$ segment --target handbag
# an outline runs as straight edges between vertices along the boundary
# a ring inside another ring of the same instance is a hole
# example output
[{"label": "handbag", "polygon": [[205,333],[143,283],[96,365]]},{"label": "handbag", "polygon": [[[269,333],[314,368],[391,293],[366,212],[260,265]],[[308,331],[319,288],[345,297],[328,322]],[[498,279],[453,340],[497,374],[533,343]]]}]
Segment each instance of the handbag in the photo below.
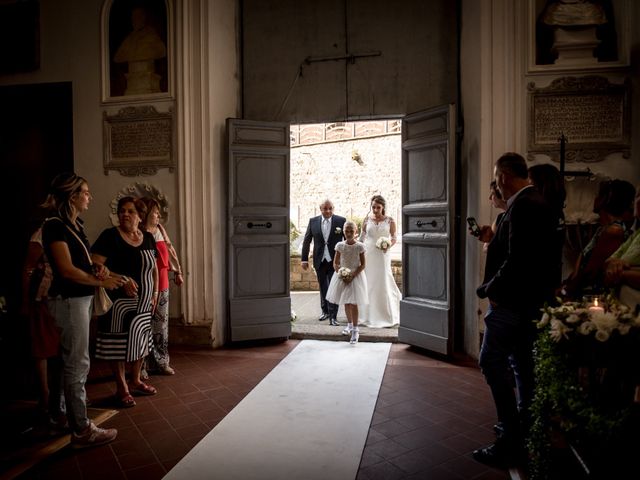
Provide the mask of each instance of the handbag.
[{"label": "handbag", "polygon": [[100,316],[106,314],[111,308],[113,304],[104,287],[96,287],[93,299],[93,311],[94,315]]}]

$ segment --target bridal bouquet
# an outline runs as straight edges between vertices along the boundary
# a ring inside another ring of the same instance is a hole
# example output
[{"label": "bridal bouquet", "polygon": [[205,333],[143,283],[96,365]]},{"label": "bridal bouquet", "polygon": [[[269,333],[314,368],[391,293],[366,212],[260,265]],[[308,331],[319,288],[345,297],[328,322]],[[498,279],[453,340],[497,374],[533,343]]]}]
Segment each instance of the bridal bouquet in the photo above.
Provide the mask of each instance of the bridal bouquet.
[{"label": "bridal bouquet", "polygon": [[352,273],[351,269],[350,269],[346,267],[340,267],[337,273],[339,274],[340,279],[345,280],[349,278],[351,278]]},{"label": "bridal bouquet", "polygon": [[377,238],[376,244],[376,248],[383,250],[387,250],[391,246],[391,242],[389,238],[384,236]]}]

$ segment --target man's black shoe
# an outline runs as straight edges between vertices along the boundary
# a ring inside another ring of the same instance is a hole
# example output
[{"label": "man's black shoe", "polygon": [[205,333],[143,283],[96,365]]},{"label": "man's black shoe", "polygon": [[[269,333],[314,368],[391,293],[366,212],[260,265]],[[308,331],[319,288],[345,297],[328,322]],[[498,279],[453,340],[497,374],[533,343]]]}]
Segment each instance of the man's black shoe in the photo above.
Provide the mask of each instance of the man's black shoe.
[{"label": "man's black shoe", "polygon": [[502,423],[503,422],[499,422],[493,425],[493,430],[496,435],[498,438],[504,435],[504,427]]},{"label": "man's black shoe", "polygon": [[506,447],[506,442],[497,442],[495,443],[483,448],[473,451],[473,458],[479,462],[492,467],[506,469],[516,466],[522,463],[522,456],[517,448],[510,447]]},{"label": "man's black shoe", "polygon": [[327,313],[323,313],[318,319],[319,321],[323,321],[329,318],[329,314]]}]

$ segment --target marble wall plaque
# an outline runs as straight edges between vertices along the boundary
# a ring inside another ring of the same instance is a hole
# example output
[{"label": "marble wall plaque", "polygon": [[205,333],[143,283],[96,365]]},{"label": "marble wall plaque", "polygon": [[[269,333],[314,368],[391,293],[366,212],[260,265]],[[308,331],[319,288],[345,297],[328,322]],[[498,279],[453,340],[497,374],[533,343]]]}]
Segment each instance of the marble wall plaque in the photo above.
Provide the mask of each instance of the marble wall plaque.
[{"label": "marble wall plaque", "polygon": [[174,167],[174,122],[173,111],[159,112],[152,106],[143,106],[139,107],[127,107],[119,110],[116,115],[103,114],[104,154],[104,170],[107,175],[109,170],[117,170],[124,176],[150,175],[155,174],[159,168],[169,168],[171,172]]},{"label": "marble wall plaque", "polygon": [[528,153],[531,158],[536,154],[545,154],[558,162],[560,149],[559,138],[563,134],[568,138],[565,160],[569,162],[598,162],[611,153],[622,152],[624,158],[628,158],[630,153],[629,90],[629,84],[611,84],[606,78],[597,76],[563,77],[555,80],[546,88],[537,88],[533,82],[529,84],[529,114]]}]

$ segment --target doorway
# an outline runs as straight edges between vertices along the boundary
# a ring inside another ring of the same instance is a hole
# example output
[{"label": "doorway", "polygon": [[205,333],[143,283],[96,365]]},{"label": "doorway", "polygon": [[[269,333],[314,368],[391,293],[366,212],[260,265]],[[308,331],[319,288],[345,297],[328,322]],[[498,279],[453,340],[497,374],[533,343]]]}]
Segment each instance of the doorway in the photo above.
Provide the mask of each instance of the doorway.
[{"label": "doorway", "polygon": [[[291,335],[290,255],[291,227],[290,217],[291,141],[290,123],[227,119],[229,145],[229,223],[228,256],[230,341],[253,340],[263,338],[287,337]],[[455,212],[456,152],[455,105],[449,103],[407,115],[402,120],[401,142],[402,228],[403,287],[404,297],[400,302],[401,321],[398,330],[398,341],[446,355],[452,353],[456,297],[456,251],[454,244],[459,222]],[[333,183],[341,185],[339,192],[348,192],[352,181],[345,182],[345,174]],[[335,176],[335,168],[323,168]]]},{"label": "doorway", "polygon": [[[292,310],[295,317],[292,321],[292,337],[297,338],[313,338],[334,339],[341,338],[341,332],[347,322],[343,307],[339,308],[338,319],[341,327],[329,326],[327,322],[318,321],[320,310],[320,296],[315,274],[312,269],[304,271],[300,268],[300,256],[303,238],[310,218],[319,215],[319,204],[325,199],[329,199],[334,203],[335,213],[355,222],[360,230],[363,219],[369,214],[370,199],[374,195],[382,195],[387,201],[387,214],[396,220],[398,243],[391,249],[393,274],[397,285],[402,291],[402,262],[401,119],[386,119],[367,121],[290,125],[290,218],[291,260],[290,279]],[[361,341],[397,341],[397,328],[379,329],[362,327]]]},{"label": "doorway", "polygon": [[[4,365],[23,365],[31,372],[28,322],[18,320],[21,298],[20,278],[28,241],[31,235],[42,219],[39,206],[45,199],[50,181],[59,172],[73,170],[73,143],[72,84],[66,83],[9,86],[0,87],[0,103],[2,110],[0,117],[0,168],[2,172],[1,201],[4,206],[4,223],[7,234],[0,236],[0,262],[3,274],[0,278],[0,297],[4,297],[8,316],[11,320],[3,321],[0,337]],[[15,376],[6,383],[21,390],[28,385],[31,376],[20,368],[9,368],[9,376]]]}]

